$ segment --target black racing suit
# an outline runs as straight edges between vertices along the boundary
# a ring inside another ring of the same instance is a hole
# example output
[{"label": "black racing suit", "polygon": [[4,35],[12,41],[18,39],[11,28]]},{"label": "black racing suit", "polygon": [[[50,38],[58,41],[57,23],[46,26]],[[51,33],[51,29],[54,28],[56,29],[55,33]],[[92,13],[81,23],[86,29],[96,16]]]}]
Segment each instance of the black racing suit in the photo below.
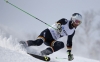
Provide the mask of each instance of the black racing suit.
[{"label": "black racing suit", "polygon": [[[48,50],[52,52],[50,53],[46,53],[46,55],[48,55],[54,52],[60,50],[58,49],[64,48],[64,43],[62,41],[58,41],[54,40],[49,30],[50,29],[46,29],[42,31],[36,40],[29,40],[27,41],[28,45],[28,46],[32,46],[37,45],[38,46],[42,44],[43,43],[44,43],[48,46],[51,46],[49,47],[42,51]],[[72,48],[72,39],[75,33],[75,30],[72,35],[68,35],[67,43],[67,47],[68,49]],[[57,21],[58,24],[59,22],[62,26],[63,25],[67,23],[66,20],[68,19],[63,18]],[[69,23],[69,28],[72,29],[73,28],[71,24],[72,22],[71,20]]]}]

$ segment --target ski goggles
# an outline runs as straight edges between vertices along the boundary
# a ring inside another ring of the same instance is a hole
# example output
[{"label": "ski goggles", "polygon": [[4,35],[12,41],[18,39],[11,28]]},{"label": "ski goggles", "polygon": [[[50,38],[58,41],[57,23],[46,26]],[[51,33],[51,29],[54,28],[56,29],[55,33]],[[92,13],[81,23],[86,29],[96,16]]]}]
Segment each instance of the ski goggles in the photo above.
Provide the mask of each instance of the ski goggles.
[{"label": "ski goggles", "polygon": [[80,20],[74,20],[74,23],[78,25],[82,23],[81,22]]}]

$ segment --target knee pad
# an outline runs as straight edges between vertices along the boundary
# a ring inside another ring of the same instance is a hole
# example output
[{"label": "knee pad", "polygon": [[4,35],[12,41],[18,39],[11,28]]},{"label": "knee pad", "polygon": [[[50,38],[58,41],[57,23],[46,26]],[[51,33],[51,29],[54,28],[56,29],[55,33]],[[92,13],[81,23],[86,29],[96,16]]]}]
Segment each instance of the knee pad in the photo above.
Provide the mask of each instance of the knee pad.
[{"label": "knee pad", "polygon": [[57,41],[55,42],[53,47],[54,51],[58,51],[60,49],[64,48],[64,43],[60,41]]}]

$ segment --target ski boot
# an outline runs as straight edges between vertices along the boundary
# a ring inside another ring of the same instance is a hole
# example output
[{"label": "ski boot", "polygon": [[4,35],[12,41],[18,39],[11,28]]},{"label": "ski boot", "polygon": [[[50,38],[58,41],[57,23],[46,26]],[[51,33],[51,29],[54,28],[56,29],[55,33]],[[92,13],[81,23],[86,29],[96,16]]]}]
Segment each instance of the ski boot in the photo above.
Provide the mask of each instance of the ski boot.
[{"label": "ski boot", "polygon": [[20,43],[23,48],[27,48],[28,46],[27,42],[23,41],[18,42]]}]

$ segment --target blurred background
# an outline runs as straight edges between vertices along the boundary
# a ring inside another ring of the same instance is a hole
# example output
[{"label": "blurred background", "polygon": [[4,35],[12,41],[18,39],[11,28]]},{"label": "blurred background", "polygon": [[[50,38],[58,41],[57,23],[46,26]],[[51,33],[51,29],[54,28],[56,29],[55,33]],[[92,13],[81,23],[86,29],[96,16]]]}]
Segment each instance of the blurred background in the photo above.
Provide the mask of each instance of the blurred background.
[{"label": "blurred background", "polygon": [[[97,6],[100,6],[100,1],[98,0],[58,0],[39,0],[7,0],[11,3],[15,5],[29,13],[45,22],[51,25],[57,21],[62,18],[70,19],[72,14],[77,12],[78,13],[82,14],[83,18],[82,24],[78,27],[77,27],[75,35],[73,39],[73,46],[72,53],[77,56],[80,56],[93,59],[100,60],[100,8]],[[31,39],[33,40],[37,38],[37,37],[40,33],[42,31],[46,28],[48,27],[48,26],[33,18],[19,10],[12,6],[8,4],[3,0],[0,0],[0,40],[3,40],[1,41],[0,42],[0,46],[8,45],[6,44],[8,39],[9,41],[12,38],[17,38],[19,40],[26,40]],[[64,37],[58,40],[62,40],[65,44],[66,46],[67,37]],[[63,52],[67,51],[65,46],[65,48],[61,51]],[[18,41],[14,42],[15,40],[14,39],[13,43],[15,43]],[[41,47],[45,47],[44,45]],[[7,46],[6,47],[7,49]]]}]

